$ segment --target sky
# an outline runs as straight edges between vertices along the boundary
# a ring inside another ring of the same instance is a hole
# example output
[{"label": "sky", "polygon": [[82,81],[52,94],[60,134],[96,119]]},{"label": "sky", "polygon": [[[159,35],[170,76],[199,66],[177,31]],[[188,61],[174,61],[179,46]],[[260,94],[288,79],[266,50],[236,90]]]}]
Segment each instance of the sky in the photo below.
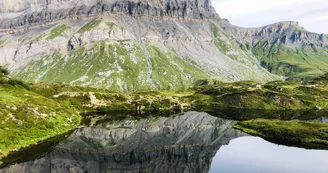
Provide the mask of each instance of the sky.
[{"label": "sky", "polygon": [[328,0],[212,0],[213,5],[219,15],[223,18],[227,18],[232,24],[243,27],[256,27],[263,26],[281,21],[298,21],[301,26],[308,30],[312,32],[320,33],[324,33],[328,34]]}]

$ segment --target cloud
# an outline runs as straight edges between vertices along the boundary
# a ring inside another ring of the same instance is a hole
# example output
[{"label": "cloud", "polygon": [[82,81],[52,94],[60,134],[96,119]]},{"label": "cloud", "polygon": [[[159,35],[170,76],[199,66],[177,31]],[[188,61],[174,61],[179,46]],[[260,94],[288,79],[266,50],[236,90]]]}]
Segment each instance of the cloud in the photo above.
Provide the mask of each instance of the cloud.
[{"label": "cloud", "polygon": [[311,31],[321,33],[328,33],[328,3],[324,0],[310,0],[312,1],[304,0],[246,0],[218,0],[212,2],[217,11],[222,17],[227,18],[234,24],[239,26],[248,27],[257,27],[281,21],[298,21],[300,25]]}]

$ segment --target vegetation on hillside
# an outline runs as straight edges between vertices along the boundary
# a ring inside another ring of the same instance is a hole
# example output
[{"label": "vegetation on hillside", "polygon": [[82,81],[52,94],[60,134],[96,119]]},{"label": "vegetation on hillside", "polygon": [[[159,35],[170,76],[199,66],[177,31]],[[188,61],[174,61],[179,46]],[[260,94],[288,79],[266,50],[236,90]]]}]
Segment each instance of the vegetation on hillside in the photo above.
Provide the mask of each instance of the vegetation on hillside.
[{"label": "vegetation on hillside", "polygon": [[280,75],[289,77],[291,79],[302,81],[317,77],[323,75],[328,72],[328,62],[324,59],[328,59],[328,55],[327,51],[323,48],[310,47],[294,48],[290,48],[286,47],[283,43],[278,43],[270,44],[270,40],[265,42],[261,41],[252,48],[253,54],[261,61],[261,65],[267,69],[272,73]]},{"label": "vegetation on hillside", "polygon": [[0,39],[0,48],[1,48],[5,46],[6,40]]},{"label": "vegetation on hillside", "polygon": [[79,29],[78,33],[83,33],[91,30],[96,27],[100,25],[102,21],[97,19],[95,19],[90,22],[86,24],[81,28]]},{"label": "vegetation on hillside", "polygon": [[249,134],[262,137],[273,142],[283,143],[283,144],[309,148],[321,148],[328,149],[328,124],[324,123],[314,122],[307,122],[303,121],[295,122],[277,120],[256,119],[254,120],[244,121],[234,125],[234,128],[241,130]]},{"label": "vegetation on hillside", "polygon": [[8,69],[4,68],[6,67],[0,66],[0,77],[3,77],[9,75],[9,73]]},{"label": "vegetation on hillside", "polygon": [[51,39],[50,40],[60,36],[63,36],[64,32],[70,29],[71,27],[67,25],[63,24],[64,25],[60,25],[51,30],[49,34],[48,35],[47,39]]},{"label": "vegetation on hillside", "polygon": [[5,69],[1,67],[0,86],[0,157],[8,155],[11,151],[15,151],[21,148],[38,142],[65,132],[70,130],[78,125],[81,119],[76,109],[69,104],[62,102],[60,103],[50,98],[45,97],[32,91],[29,85],[22,82],[4,77],[9,72]]},{"label": "vegetation on hillside", "polygon": [[[234,128],[241,130],[249,134],[259,136],[276,143],[307,148],[319,148],[328,149],[328,124],[317,122],[308,122],[312,118],[320,118],[323,116],[327,116],[327,110],[328,90],[327,85],[328,74],[319,77],[314,79],[307,83],[299,83],[291,81],[283,82],[271,82],[263,86],[266,93],[275,93],[271,100],[265,100],[263,93],[258,95],[256,102],[263,106],[271,105],[272,101],[277,103],[273,106],[275,107],[279,105],[282,107],[295,109],[295,111],[291,114],[284,112],[284,114],[274,113],[267,116],[264,114],[257,116],[238,117],[239,119],[248,121],[242,121],[235,125]],[[302,111],[299,109],[304,109],[307,111]],[[299,121],[289,121],[296,119]],[[279,104],[276,102],[279,98]]]},{"label": "vegetation on hillside", "polygon": [[69,53],[69,59],[61,54],[55,54],[47,56],[37,61],[31,62],[19,73],[14,73],[10,76],[23,80],[31,82],[39,81],[51,83],[61,82],[77,86],[88,86],[100,88],[104,88],[119,92],[145,91],[154,90],[184,90],[190,88],[198,79],[208,78],[208,75],[192,63],[179,57],[173,52],[164,52],[154,46],[149,45],[147,49],[151,56],[149,59],[140,46],[135,43],[122,41],[112,42],[101,41],[89,49],[81,48],[75,50]]},{"label": "vegetation on hillside", "polygon": [[[250,68],[236,68],[232,67],[231,71],[236,72],[242,73],[243,74],[245,78],[264,83],[270,81],[275,80],[279,80],[279,77],[272,74],[262,68],[256,59],[256,58],[253,53],[249,50],[251,46],[250,45],[246,45],[240,44],[240,42],[233,39],[218,26],[213,23],[212,23],[211,27],[214,39],[213,40],[214,45],[217,47],[220,52],[231,59],[236,61],[236,64],[238,64],[237,62],[244,64],[249,67],[252,67]],[[231,81],[237,81],[236,79],[232,78]],[[230,77],[225,77],[228,78]]]},{"label": "vegetation on hillside", "polygon": [[33,85],[33,91],[46,97],[51,97],[56,96],[55,100],[62,101],[68,101],[81,111],[98,111],[102,112],[109,111],[123,111],[127,110],[132,111],[158,111],[176,109],[184,110],[191,109],[199,110],[228,109],[270,110],[312,110],[316,111],[328,108],[328,89],[324,81],[325,76],[307,83],[300,83],[292,81],[282,81],[270,82],[265,85],[250,81],[230,83],[224,83],[217,81],[201,80],[194,83],[197,86],[191,89],[182,91],[154,91],[134,92],[120,93],[109,90],[72,86],[64,84],[53,84],[37,83]]},{"label": "vegetation on hillside", "polygon": [[224,109],[268,109],[272,110],[295,109],[324,109],[328,108],[328,89],[327,85],[319,83],[300,83],[291,81],[281,82],[283,81],[270,82],[264,85],[249,81],[243,81],[245,82],[227,83],[222,83],[215,85],[210,85],[200,86],[195,88],[196,92],[193,96],[197,102],[194,105],[200,108],[209,108],[218,107]]}]

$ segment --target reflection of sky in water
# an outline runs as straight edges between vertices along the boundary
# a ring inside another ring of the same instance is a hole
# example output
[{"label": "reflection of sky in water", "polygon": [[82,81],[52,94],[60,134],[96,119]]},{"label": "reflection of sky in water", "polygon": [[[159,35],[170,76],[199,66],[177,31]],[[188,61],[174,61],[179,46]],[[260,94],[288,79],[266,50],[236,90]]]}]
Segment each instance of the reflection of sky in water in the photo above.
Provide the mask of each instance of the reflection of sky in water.
[{"label": "reflection of sky in water", "polygon": [[281,146],[267,142],[261,138],[251,137],[243,137],[230,141],[229,145],[221,147],[214,158],[209,173],[328,173],[328,151],[320,150],[308,150],[291,147]]}]

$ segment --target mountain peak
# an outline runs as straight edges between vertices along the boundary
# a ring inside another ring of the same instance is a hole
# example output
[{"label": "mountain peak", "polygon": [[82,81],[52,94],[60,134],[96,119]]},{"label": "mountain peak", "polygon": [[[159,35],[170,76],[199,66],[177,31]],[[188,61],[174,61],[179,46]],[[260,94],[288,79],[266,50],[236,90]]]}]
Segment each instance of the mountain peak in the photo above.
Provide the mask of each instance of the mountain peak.
[{"label": "mountain peak", "polygon": [[296,21],[281,21],[283,22],[279,22],[265,26],[268,27],[277,27],[282,29],[286,29],[290,27],[300,27],[298,22]]}]

